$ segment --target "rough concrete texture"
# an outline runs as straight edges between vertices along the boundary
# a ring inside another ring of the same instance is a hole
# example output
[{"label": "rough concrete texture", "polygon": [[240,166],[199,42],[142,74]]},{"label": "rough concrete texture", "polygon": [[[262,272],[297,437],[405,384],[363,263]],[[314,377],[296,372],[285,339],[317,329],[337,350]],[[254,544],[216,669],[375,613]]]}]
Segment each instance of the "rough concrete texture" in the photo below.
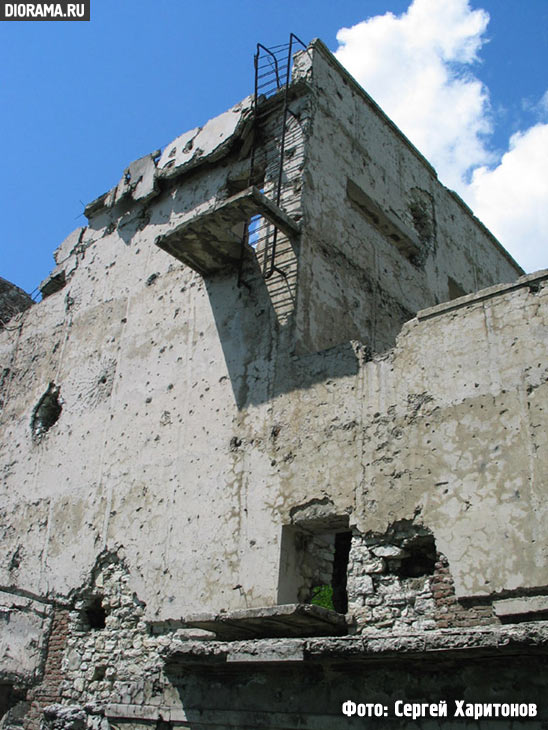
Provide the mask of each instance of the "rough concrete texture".
[{"label": "rough concrete texture", "polygon": [[[71,711],[49,710],[45,722],[53,728],[115,726],[241,727],[334,728],[348,725],[339,708],[344,699],[474,697],[534,702],[541,694],[546,642],[543,607],[548,596],[546,524],[548,353],[548,271],[518,279],[521,270],[454,194],[442,187],[426,162],[318,41],[296,56],[279,205],[270,206],[278,175],[283,91],[264,101],[255,137],[249,100],[128,167],[118,185],[85,208],[90,222],[60,244],[45,299],[0,333],[1,468],[2,472],[0,585],[11,622],[1,624],[3,705],[34,730],[47,706],[62,703]],[[345,613],[350,637],[247,642],[240,654],[185,621],[195,613],[224,617],[272,607],[309,601],[321,593],[326,609]],[[228,664],[248,666],[242,674],[203,675],[201,656],[224,654]],[[273,222],[286,221],[272,270]],[[347,668],[375,656],[381,671]],[[513,687],[512,672],[523,678],[534,667],[529,687]],[[241,240],[240,256],[221,249]],[[257,163],[249,176],[252,139]],[[23,718],[21,691],[31,707]]]},{"label": "rough concrete texture", "polygon": [[312,119],[303,189],[304,214],[297,327],[300,347],[315,350],[325,348],[347,339],[361,339],[378,351],[391,346],[403,323],[420,309],[449,299],[449,277],[458,283],[464,294],[495,283],[514,280],[519,269],[458,197],[440,184],[432,167],[425,161],[319,41],[312,43],[315,53],[303,52],[296,58],[297,72],[310,80],[314,90],[311,96]]},{"label": "rough concrete texture", "polygon": [[0,277],[0,330],[5,328],[14,317],[32,306],[33,301],[29,295],[17,286]]},{"label": "rough concrete texture", "polygon": [[51,606],[30,597],[21,596],[10,592],[0,591],[0,621],[3,629],[0,635],[0,684],[14,683],[19,684],[31,684],[39,678],[46,649],[45,643],[49,632],[53,610]]}]

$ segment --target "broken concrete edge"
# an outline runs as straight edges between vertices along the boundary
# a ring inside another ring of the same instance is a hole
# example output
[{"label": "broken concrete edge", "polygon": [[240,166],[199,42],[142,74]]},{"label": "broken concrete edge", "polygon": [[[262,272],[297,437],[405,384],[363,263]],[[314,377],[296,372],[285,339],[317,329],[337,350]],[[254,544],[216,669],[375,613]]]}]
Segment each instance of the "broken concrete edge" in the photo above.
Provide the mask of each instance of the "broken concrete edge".
[{"label": "broken concrete edge", "polygon": [[327,634],[346,634],[348,630],[345,616],[329,609],[311,604],[284,604],[265,608],[244,609],[218,614],[196,614],[185,619],[185,625],[190,628],[201,628],[218,633],[220,639],[231,634],[236,638],[246,638],[249,634],[266,637],[275,635],[286,636],[309,636]]},{"label": "broken concrete edge", "polygon": [[199,641],[214,639],[222,640],[257,639],[276,636],[283,637],[334,635],[344,635],[348,633],[348,626],[346,616],[333,610],[312,604],[282,604],[266,607],[243,609],[220,613],[202,613],[191,614],[178,620],[172,619],[149,623],[150,634],[173,633],[182,629],[184,633],[197,630],[200,635],[188,637]]},{"label": "broken concrete edge", "polygon": [[523,651],[548,654],[548,620],[523,623],[452,629],[441,629],[424,632],[393,633],[388,636],[380,630],[371,630],[358,636],[310,638],[271,638],[236,641],[174,641],[159,651],[167,665],[196,667],[232,663],[281,663],[294,660],[300,655],[305,662],[326,662],[344,660],[364,662],[386,660],[423,659],[429,655],[445,659],[464,655],[481,656],[522,653]]},{"label": "broken concrete edge", "polygon": [[45,279],[38,286],[43,298],[55,293],[65,287],[66,283],[66,277],[64,268],[59,270],[55,270]]},{"label": "broken concrete edge", "polygon": [[224,613],[202,613],[192,614],[181,620],[189,626],[194,622],[209,620],[209,621],[242,620],[254,618],[262,618],[279,617],[295,615],[310,615],[331,622],[339,623],[344,621],[344,615],[337,613],[332,610],[312,604],[294,603],[296,604],[283,604],[272,606],[243,609],[236,610]]},{"label": "broken concrete edge", "polygon": [[86,205],[83,212],[84,216],[89,220],[93,217],[104,208],[106,207],[106,201],[111,191],[107,191],[96,198]]},{"label": "broken concrete edge", "polygon": [[416,316],[417,321],[421,321],[465,307],[472,304],[494,298],[500,295],[524,288],[535,288],[535,284],[539,284],[548,279],[548,269],[545,269],[523,276],[514,282],[500,284],[485,288],[478,291],[419,311]]},{"label": "broken concrete edge", "polygon": [[[382,109],[359,83],[337,59],[320,38],[314,38],[306,49],[316,49],[321,52],[324,57],[366,102],[385,124],[391,128],[437,181],[438,174],[432,165]],[[474,221],[491,240],[499,250],[515,268],[518,273],[525,274],[525,272],[487,227],[477,218],[469,207],[455,191],[444,186],[447,191],[462,208],[471,216]]]},{"label": "broken concrete edge", "polygon": [[504,617],[542,613],[548,613],[548,595],[541,595],[537,596],[528,596],[517,598],[510,598],[494,601],[493,606],[495,613],[498,617]]},{"label": "broken concrete edge", "polygon": [[[90,220],[105,208],[112,208],[131,197],[140,180],[131,182],[131,169],[142,168],[145,163],[153,166],[151,182],[147,193],[138,196],[133,202],[143,204],[162,193],[162,182],[171,183],[202,165],[215,162],[227,155],[237,141],[249,133],[252,114],[252,97],[248,96],[233,106],[230,110],[209,120],[205,125],[183,133],[165,146],[163,150],[157,150],[133,161],[125,168],[122,178],[114,187],[86,205],[84,215]],[[188,160],[172,167],[165,161],[166,150],[172,147],[176,150],[176,145],[183,137],[187,137],[192,149],[194,140],[201,134],[207,132],[208,125],[214,125],[219,119],[231,113],[239,112],[239,117],[234,127],[223,141],[213,146],[211,150],[205,153],[198,147]]]},{"label": "broken concrete edge", "polygon": [[[246,137],[251,129],[253,110],[252,96],[248,96],[226,111],[210,120],[203,126],[182,134],[165,147],[157,164],[156,175],[158,180],[168,180],[177,179],[205,163],[213,163],[226,156],[238,140]],[[176,144],[184,137],[190,145],[190,150],[194,149],[194,142],[201,135],[211,131],[220,120],[235,113],[240,113],[233,130],[229,130],[225,139],[212,147],[209,152],[198,147],[188,160],[172,165],[165,159],[167,149]]]},{"label": "broken concrete edge", "polygon": [[76,248],[82,241],[82,239],[87,229],[87,227],[80,226],[71,232],[61,243],[54,252],[53,256],[56,263],[58,265],[66,261]]},{"label": "broken concrete edge", "polygon": [[[131,170],[140,166],[145,162],[152,162],[154,165],[152,185],[148,194],[137,198],[134,203],[143,204],[162,193],[162,183],[167,184],[179,179],[203,164],[215,162],[227,155],[238,140],[246,137],[251,130],[253,115],[253,96],[249,95],[222,114],[209,120],[203,127],[198,127],[183,133],[169,143],[161,150],[157,150],[133,161],[126,167],[119,183],[86,205],[83,214],[90,220],[106,208],[112,208],[131,196],[134,183],[126,179]],[[202,133],[207,131],[208,125],[212,125],[228,113],[240,111],[240,116],[232,132],[221,142],[205,154],[195,154],[187,161],[173,167],[166,165],[165,156],[168,149],[184,138],[191,144]],[[267,98],[261,98],[258,105],[262,114],[272,112],[284,102],[285,86]],[[289,99],[308,93],[311,88],[305,79],[297,78],[290,83],[288,91]]]}]

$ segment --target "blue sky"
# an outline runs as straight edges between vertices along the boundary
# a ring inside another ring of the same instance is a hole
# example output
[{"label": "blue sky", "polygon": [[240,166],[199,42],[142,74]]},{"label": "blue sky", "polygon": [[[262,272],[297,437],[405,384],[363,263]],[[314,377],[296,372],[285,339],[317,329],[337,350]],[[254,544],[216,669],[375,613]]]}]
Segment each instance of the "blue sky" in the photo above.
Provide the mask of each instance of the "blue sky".
[{"label": "blue sky", "polygon": [[[73,229],[85,223],[82,206],[116,184],[128,162],[166,144],[181,133],[218,114],[252,91],[252,57],[257,40],[267,45],[285,42],[291,30],[306,42],[319,36],[340,58],[435,165],[443,180],[493,221],[500,239],[527,270],[548,267],[548,191],[545,196],[538,157],[545,177],[548,144],[548,0],[415,0],[410,11],[411,0],[275,0],[204,0],[197,4],[176,0],[91,0],[91,22],[0,22],[0,61],[2,69],[0,131],[3,149],[3,173],[0,184],[2,215],[0,242],[0,275],[31,292],[53,267],[52,252]],[[449,159],[447,150],[455,148],[455,140],[440,138],[433,150],[423,149],[433,137],[432,130],[443,128],[443,95],[461,90],[477,91],[459,135],[460,157]],[[412,96],[406,108],[391,107],[402,89],[421,83],[416,71],[423,61],[437,65],[443,73],[439,88],[433,88],[428,119],[414,117]],[[430,3],[453,13],[454,22],[440,16],[430,29]],[[394,40],[398,38],[398,54],[410,46],[413,57],[394,59]],[[455,53],[438,50],[440,32]],[[342,28],[351,29],[344,44],[336,34]],[[522,175],[533,190],[533,196],[519,185]],[[367,48],[381,64],[374,70]],[[418,32],[421,44],[405,44]],[[383,15],[383,22],[362,22]],[[512,178],[517,191],[508,189]],[[506,219],[496,216],[504,208]]]}]

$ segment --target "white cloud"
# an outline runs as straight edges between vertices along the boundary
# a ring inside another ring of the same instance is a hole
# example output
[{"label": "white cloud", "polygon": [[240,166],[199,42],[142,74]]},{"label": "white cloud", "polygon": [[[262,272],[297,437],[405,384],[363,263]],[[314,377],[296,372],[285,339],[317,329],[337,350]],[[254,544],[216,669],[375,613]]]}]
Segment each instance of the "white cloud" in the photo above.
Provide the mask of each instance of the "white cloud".
[{"label": "white cloud", "polygon": [[499,239],[506,244],[509,250],[527,271],[548,267],[548,177],[545,164],[548,159],[548,124],[537,124],[524,132],[513,135],[510,141],[509,150],[494,169],[480,167],[474,171],[471,183],[467,191],[467,199],[478,215]]},{"label": "white cloud", "polygon": [[[548,157],[548,125],[538,125],[512,137],[508,152],[498,160],[488,147],[493,122],[490,109],[488,89],[472,74],[472,66],[477,62],[490,16],[483,10],[471,10],[467,0],[414,0],[406,12],[399,16],[388,13],[340,30],[337,36],[339,47],[335,54],[402,130],[433,164],[443,182],[457,191],[523,266],[530,270],[548,265],[548,251],[542,251],[542,242],[548,241],[548,196],[546,175],[541,169],[541,160]],[[540,104],[547,103],[548,91]]]}]

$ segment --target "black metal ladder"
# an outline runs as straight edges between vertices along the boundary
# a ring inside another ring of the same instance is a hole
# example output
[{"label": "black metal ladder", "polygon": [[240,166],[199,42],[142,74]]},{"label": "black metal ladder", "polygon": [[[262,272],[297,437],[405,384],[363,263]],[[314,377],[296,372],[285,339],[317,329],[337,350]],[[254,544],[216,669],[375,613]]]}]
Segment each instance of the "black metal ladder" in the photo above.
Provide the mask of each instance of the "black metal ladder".
[{"label": "black metal ladder", "polygon": [[[280,132],[272,142],[279,145],[278,166],[273,190],[269,192],[269,196],[278,208],[280,207],[282,191],[287,131],[289,88],[291,78],[292,60],[295,45],[299,44],[306,50],[306,46],[295,34],[290,33],[288,43],[268,48],[261,43],[257,43],[254,59],[255,81],[254,85],[252,142],[251,146],[248,185],[254,185],[257,176],[256,163],[256,152],[259,141],[257,132],[261,121],[271,111],[268,107],[262,112],[261,107],[265,99],[284,90]],[[241,267],[245,247],[248,243],[255,247],[262,245],[263,249],[262,274],[264,279],[268,279],[276,272],[285,277],[284,271],[276,266],[276,250],[278,234],[278,228],[264,221],[259,214],[250,220],[242,239],[242,258],[239,275],[239,285],[241,281]]]}]

